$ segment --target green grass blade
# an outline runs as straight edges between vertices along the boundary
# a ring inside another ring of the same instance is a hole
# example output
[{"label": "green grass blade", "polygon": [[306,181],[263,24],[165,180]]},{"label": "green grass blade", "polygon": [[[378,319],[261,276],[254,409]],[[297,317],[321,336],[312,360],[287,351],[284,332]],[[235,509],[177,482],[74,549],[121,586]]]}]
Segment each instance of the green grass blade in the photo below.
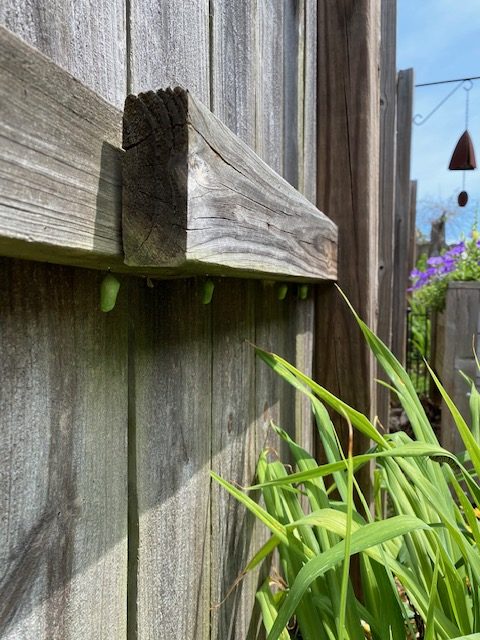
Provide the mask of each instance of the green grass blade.
[{"label": "green grass blade", "polygon": [[[345,542],[344,540],[327,551],[309,561],[300,571],[283,604],[279,611],[278,616],[268,636],[268,640],[278,640],[280,634],[297,607],[303,595],[314,580],[339,563],[344,558]],[[393,538],[400,536],[417,529],[427,529],[428,525],[416,518],[409,516],[396,516],[387,520],[368,524],[353,532],[350,540],[351,554],[359,553]]]}]

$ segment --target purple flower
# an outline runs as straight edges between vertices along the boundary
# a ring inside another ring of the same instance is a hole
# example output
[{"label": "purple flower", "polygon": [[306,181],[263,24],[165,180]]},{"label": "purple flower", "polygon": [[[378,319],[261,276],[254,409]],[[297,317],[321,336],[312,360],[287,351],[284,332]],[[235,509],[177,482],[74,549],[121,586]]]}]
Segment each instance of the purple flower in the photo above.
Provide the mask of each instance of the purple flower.
[{"label": "purple flower", "polygon": [[427,264],[433,267],[442,265],[443,263],[443,257],[441,256],[434,256],[427,259]]},{"label": "purple flower", "polygon": [[445,255],[448,256],[457,256],[461,254],[465,251],[465,244],[463,241],[448,250]]}]

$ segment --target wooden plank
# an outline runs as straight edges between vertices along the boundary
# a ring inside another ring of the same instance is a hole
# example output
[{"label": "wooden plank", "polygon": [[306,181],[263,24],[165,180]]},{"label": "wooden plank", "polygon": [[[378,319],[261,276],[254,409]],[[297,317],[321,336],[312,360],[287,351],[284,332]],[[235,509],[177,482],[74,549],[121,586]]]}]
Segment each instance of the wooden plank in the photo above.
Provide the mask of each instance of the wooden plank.
[{"label": "wooden plank", "polygon": [[404,364],[406,356],[406,321],[407,299],[406,291],[409,285],[409,242],[411,237],[409,216],[410,202],[410,167],[411,145],[412,113],[414,85],[414,78],[413,69],[399,72],[397,84],[397,135],[395,212],[393,288],[392,331],[392,350],[395,356]]},{"label": "wooden plank", "polygon": [[[339,228],[338,280],[341,287],[363,319],[375,329],[377,295],[378,249],[379,101],[379,4],[364,0],[342,0],[318,3],[318,69],[317,102],[318,106],[317,151],[318,174],[317,189],[317,205],[327,211]],[[326,285],[318,291],[316,313],[316,377],[318,381],[349,404],[372,418],[375,414],[374,362],[352,315],[339,295],[331,286]],[[364,451],[370,444],[355,433],[354,452]],[[364,476],[359,479],[364,490],[368,491],[370,471],[366,467]],[[346,431],[344,421],[337,417],[335,421],[339,431]]]},{"label": "wooden plank", "polygon": [[49,0],[45,3],[41,0],[4,0],[0,6],[0,23],[37,49],[111,103],[121,109],[127,90],[127,69],[126,46],[127,42],[125,24],[126,0]]},{"label": "wooden plank", "polygon": [[283,119],[284,61],[283,37],[284,21],[283,23],[284,2],[275,0],[258,0],[256,20],[257,32],[257,55],[256,62],[257,66],[256,101],[256,153],[273,169],[281,175],[284,166],[283,155],[284,120]]},{"label": "wooden plank", "polygon": [[1,307],[0,314],[0,374],[2,381],[0,392],[0,509],[2,524],[0,532],[0,636],[5,639],[26,638],[61,640],[67,638],[110,639],[126,636],[127,514],[126,438],[127,422],[126,296],[122,288],[115,311],[102,315],[98,306],[100,273],[6,259],[1,259],[0,274]]},{"label": "wooden plank", "polygon": [[[254,305],[254,288],[257,283],[222,279],[216,284],[212,306],[212,469],[228,480],[243,486],[253,482],[259,452],[256,441],[255,424],[255,355],[251,343],[255,340]],[[211,637],[219,640],[256,638],[259,614],[255,606],[258,573],[248,574],[229,596],[230,590],[254,553],[260,548],[264,535],[246,510],[223,489],[213,483],[211,497],[212,536],[211,543],[211,591],[213,604],[224,602],[212,610],[211,623]]]},{"label": "wooden plank", "polygon": [[137,266],[191,267],[193,271],[259,277],[263,275],[305,279],[335,279],[336,227],[328,218],[277,174],[190,93],[178,88],[174,90],[153,92],[127,97],[124,118],[124,142],[123,235],[126,264]]},{"label": "wooden plank", "polygon": [[301,140],[299,144],[299,189],[311,202],[316,203],[316,147],[317,125],[317,104],[316,100],[317,78],[317,0],[303,0],[303,16],[304,22],[299,43],[301,50],[299,69],[299,83],[303,83],[302,89],[298,93],[298,107],[299,129]]},{"label": "wooden plank", "polygon": [[[461,375],[460,370],[475,380],[477,374],[473,351],[473,345],[476,341],[480,315],[480,286],[478,282],[452,283],[448,287],[443,321],[444,325],[443,359],[441,363],[440,376],[443,385],[468,424],[470,423],[469,396],[469,386]],[[442,446],[455,453],[463,451],[465,447],[449,411],[442,400],[441,438]]]},{"label": "wooden plank", "polygon": [[[380,157],[379,194],[379,260],[378,283],[378,298],[381,303],[378,307],[377,335],[390,348],[392,340],[392,303],[393,265],[395,198],[396,132],[396,0],[384,0],[381,4],[380,116]],[[384,427],[388,428],[390,401],[390,391],[379,384],[377,391],[377,411],[380,422]],[[387,377],[383,370],[379,370],[379,378],[387,382]]]},{"label": "wooden plank", "polygon": [[[298,146],[299,190],[312,202],[316,202],[316,166],[317,106],[316,102],[317,66],[317,0],[306,0],[300,4],[299,19],[299,29],[298,100],[298,118],[299,140]],[[312,288],[307,299],[299,302],[296,309],[296,352],[295,361],[297,368],[313,378],[313,365],[315,310],[315,296]],[[315,450],[311,408],[309,400],[297,391],[295,402],[296,439],[304,448],[313,453]]]},{"label": "wooden plank", "polygon": [[239,3],[224,2],[223,0],[211,0],[210,7],[212,19],[211,25],[212,69],[211,109],[229,129],[251,147],[255,147],[255,92],[251,90],[255,82],[255,20],[256,0],[245,0]]},{"label": "wooden plank", "polygon": [[408,226],[409,230],[408,249],[409,247],[408,262],[408,278],[410,278],[410,274],[414,267],[417,259],[416,250],[416,216],[417,194],[417,180],[410,180],[409,203],[409,210],[408,215],[409,221]]},{"label": "wooden plank", "polygon": [[[213,355],[212,380],[212,469],[224,477],[243,486],[252,483],[259,451],[256,439],[255,402],[255,358],[253,348],[244,341],[255,341],[255,282],[221,279],[216,284],[212,306],[212,351]],[[249,560],[268,536],[264,526],[257,522],[222,488],[212,482],[211,491],[212,536],[211,541],[211,638],[221,640],[252,640],[258,637],[260,613],[255,601],[255,595],[260,577],[258,571],[248,573],[234,590],[230,590]],[[255,77],[255,1],[251,0],[240,3],[211,2],[212,85],[211,89],[212,111],[236,134],[253,148],[255,142],[255,93],[252,89]]]},{"label": "wooden plank", "polygon": [[208,106],[210,93],[209,34],[209,0],[188,0],[164,2],[159,3],[152,0],[140,0],[130,4],[129,30],[131,43],[129,52],[130,62],[130,82],[129,91],[135,93],[149,90],[156,87],[181,85],[193,93]]},{"label": "wooden plank", "polygon": [[132,287],[130,301],[132,329],[134,340],[130,350],[131,366],[131,437],[135,439],[136,492],[138,517],[138,550],[130,549],[138,559],[137,612],[132,611],[129,632],[141,639],[172,638],[195,640],[209,637],[210,577],[209,537],[210,531],[208,496],[211,440],[211,382],[210,309],[201,304],[201,287],[193,280],[156,283],[153,289],[137,283]]},{"label": "wooden plank", "polygon": [[[174,640],[206,640],[210,638],[210,550],[211,528],[210,512],[211,416],[212,389],[211,380],[211,307],[200,303],[201,283],[191,280],[157,284],[153,290],[142,288],[132,292],[132,300],[139,299],[139,305],[131,304],[132,321],[136,337],[129,350],[135,384],[130,388],[131,422],[131,437],[137,440],[131,451],[136,453],[132,483],[136,482],[137,505],[131,504],[139,518],[132,513],[131,529],[138,538],[138,549],[132,544],[131,555],[133,561],[131,575],[129,634],[141,640],[168,638]],[[130,41],[130,68],[129,91],[135,91],[179,83],[193,90],[204,103],[209,104],[210,86],[208,12],[208,0],[190,0],[160,3],[149,0],[138,0],[130,5],[129,25]]]},{"label": "wooden plank", "polygon": [[0,177],[3,183],[0,198],[0,253],[31,259],[57,261],[104,268],[122,263],[121,228],[121,113],[65,72],[4,28],[0,28],[0,134],[2,141],[0,152]]}]

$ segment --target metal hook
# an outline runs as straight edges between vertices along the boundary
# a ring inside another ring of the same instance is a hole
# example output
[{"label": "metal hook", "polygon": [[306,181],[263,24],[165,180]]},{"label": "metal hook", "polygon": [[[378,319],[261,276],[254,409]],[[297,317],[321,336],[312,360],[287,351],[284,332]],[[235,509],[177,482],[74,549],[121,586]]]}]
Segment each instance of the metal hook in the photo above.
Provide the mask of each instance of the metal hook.
[{"label": "metal hook", "polygon": [[[424,117],[422,114],[416,114],[413,119],[413,123],[417,126],[421,126],[430,119],[432,115],[438,111],[452,95],[462,87],[469,92],[473,85],[472,81],[469,79],[467,80],[461,80],[458,85],[443,98],[428,115]],[[463,85],[468,84],[468,88]]]}]

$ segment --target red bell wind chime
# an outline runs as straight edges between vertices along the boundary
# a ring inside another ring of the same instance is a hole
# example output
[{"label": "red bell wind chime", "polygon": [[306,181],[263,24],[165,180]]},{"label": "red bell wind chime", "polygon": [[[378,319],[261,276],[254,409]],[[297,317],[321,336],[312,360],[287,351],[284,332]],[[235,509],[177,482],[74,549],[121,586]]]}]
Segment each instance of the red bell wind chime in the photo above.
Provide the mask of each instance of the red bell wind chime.
[{"label": "red bell wind chime", "polygon": [[458,141],[451,158],[449,166],[449,170],[459,171],[463,171],[462,186],[462,190],[458,196],[458,203],[460,207],[466,206],[468,199],[468,194],[465,188],[465,171],[476,169],[476,162],[473,144],[472,140],[468,131],[469,107],[469,93],[473,85],[472,81],[466,81],[470,83],[463,87],[466,93],[465,118],[465,130]]}]

